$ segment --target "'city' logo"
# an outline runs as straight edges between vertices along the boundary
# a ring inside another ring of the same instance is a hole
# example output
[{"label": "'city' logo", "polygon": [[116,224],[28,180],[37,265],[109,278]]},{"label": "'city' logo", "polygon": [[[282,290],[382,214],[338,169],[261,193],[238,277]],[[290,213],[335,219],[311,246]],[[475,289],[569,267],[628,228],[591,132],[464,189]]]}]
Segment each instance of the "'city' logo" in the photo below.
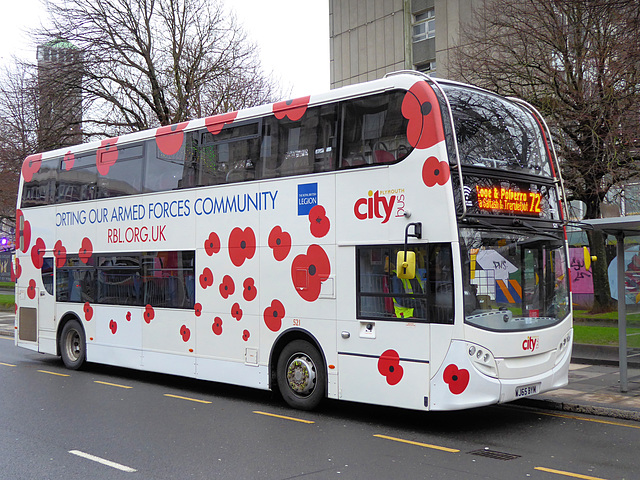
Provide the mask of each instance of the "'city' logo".
[{"label": "'city' logo", "polygon": [[354,205],[354,215],[360,220],[378,218],[383,219],[382,224],[386,223],[390,218],[392,213],[394,204],[396,200],[396,195],[392,195],[388,197],[381,195],[379,191],[374,192],[370,190],[368,193],[368,197],[357,199]]},{"label": "'city' logo", "polygon": [[531,337],[526,338],[522,343],[522,347],[525,351],[529,350],[533,352],[534,351],[539,348],[539,337],[535,336],[536,337]]}]

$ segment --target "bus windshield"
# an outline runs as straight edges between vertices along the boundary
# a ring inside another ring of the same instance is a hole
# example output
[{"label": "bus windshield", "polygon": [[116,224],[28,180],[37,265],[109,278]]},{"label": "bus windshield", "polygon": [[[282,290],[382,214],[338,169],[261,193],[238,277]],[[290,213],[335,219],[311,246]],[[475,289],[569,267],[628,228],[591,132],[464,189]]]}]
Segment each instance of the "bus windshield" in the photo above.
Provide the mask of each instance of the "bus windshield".
[{"label": "bus windshield", "polygon": [[481,328],[498,331],[520,331],[547,327],[563,320],[569,314],[569,304],[566,255],[563,241],[548,234],[543,235],[464,228],[460,228],[460,235],[464,288],[464,306],[465,322]]},{"label": "bus windshield", "polygon": [[486,167],[550,177],[552,173],[549,160],[544,153],[546,151],[540,129],[531,115],[512,102],[484,91],[452,85],[443,84],[442,87],[450,101],[456,132],[458,146],[463,165]]}]

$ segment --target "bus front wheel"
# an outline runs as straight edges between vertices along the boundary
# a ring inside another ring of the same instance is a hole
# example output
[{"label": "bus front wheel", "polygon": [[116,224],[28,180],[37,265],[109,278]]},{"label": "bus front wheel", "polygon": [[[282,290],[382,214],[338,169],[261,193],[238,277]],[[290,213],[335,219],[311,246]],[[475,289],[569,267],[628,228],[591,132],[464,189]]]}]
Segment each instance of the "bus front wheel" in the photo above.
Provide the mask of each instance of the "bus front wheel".
[{"label": "bus front wheel", "polygon": [[84,330],[78,321],[74,320],[69,320],[64,326],[61,333],[60,346],[61,357],[66,368],[74,370],[81,368],[85,361],[86,355],[86,344]]},{"label": "bus front wheel", "polygon": [[293,408],[304,410],[311,410],[317,407],[325,396],[326,374],[322,357],[318,349],[308,342],[303,340],[296,340],[285,346],[278,359],[277,368],[277,381],[280,392],[286,403]]}]

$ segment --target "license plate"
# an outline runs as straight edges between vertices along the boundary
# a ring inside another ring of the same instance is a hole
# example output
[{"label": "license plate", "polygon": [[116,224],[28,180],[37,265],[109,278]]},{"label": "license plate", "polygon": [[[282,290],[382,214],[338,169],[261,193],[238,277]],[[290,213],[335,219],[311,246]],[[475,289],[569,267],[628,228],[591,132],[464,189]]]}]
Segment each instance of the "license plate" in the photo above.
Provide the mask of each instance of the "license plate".
[{"label": "license plate", "polygon": [[541,383],[527,385],[516,387],[515,393],[515,397],[518,398],[533,395],[539,393]]}]

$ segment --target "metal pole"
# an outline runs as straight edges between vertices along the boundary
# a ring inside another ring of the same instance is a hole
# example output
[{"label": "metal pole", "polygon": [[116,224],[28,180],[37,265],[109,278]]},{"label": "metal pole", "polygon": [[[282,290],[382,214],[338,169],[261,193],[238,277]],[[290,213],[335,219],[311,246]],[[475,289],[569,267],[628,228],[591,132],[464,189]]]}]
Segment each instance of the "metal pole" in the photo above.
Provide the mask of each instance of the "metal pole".
[{"label": "metal pole", "polygon": [[619,340],[619,358],[620,380],[620,392],[628,392],[627,352],[626,321],[625,271],[624,246],[624,233],[620,232],[616,235],[617,243],[617,269],[618,291],[618,318]]}]

